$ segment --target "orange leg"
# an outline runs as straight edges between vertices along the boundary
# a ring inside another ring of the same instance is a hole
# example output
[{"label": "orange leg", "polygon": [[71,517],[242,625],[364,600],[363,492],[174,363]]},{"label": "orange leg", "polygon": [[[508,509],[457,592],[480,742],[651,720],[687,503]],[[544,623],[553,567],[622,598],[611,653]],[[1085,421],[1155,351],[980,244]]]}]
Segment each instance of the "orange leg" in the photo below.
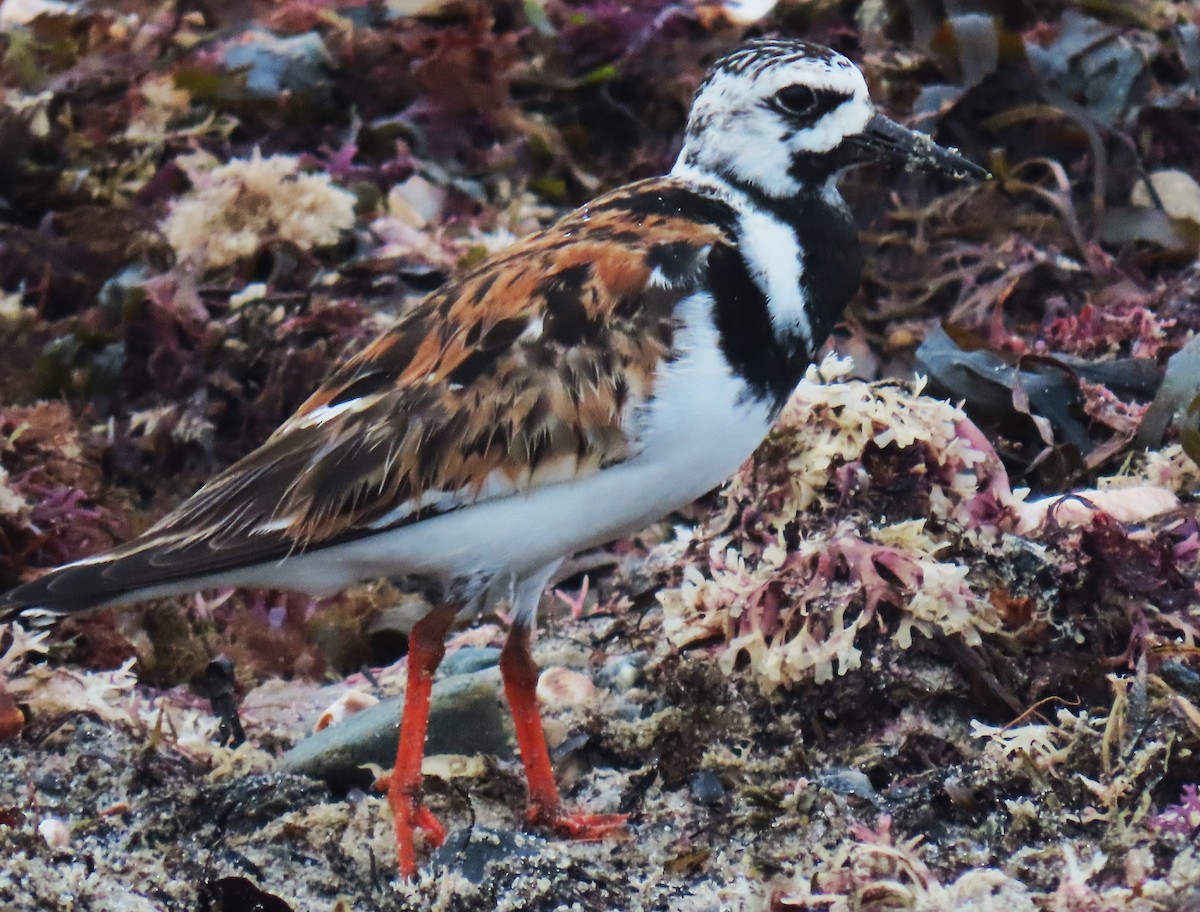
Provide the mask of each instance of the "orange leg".
[{"label": "orange leg", "polygon": [[432,845],[440,845],[445,837],[445,830],[433,814],[420,802],[421,777],[433,676],[445,653],[445,636],[459,610],[458,604],[437,607],[419,621],[410,631],[407,671],[407,686],[395,768],[376,785],[386,789],[394,820],[400,875],[406,879],[416,875],[414,836],[415,829],[425,830]]},{"label": "orange leg", "polygon": [[627,815],[562,814],[560,798],[552,770],[536,697],[538,671],[530,650],[530,627],[518,621],[511,629],[501,653],[500,666],[505,692],[513,717],[516,736],[528,783],[529,798],[528,821],[533,824],[547,826],[569,839],[596,840],[621,833],[627,821]]}]

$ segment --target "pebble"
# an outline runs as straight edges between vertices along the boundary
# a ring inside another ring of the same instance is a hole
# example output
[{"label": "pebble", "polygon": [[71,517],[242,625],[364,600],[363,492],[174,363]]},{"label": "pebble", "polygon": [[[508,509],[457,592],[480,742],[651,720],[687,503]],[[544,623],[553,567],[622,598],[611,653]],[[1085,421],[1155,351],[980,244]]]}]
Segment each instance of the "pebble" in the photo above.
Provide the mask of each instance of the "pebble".
[{"label": "pebble", "polygon": [[876,806],[882,806],[882,800],[867,776],[859,770],[846,768],[827,770],[814,777],[816,782],[819,786],[837,794],[855,797],[865,800]]},{"label": "pebble", "polygon": [[590,677],[580,672],[559,666],[544,669],[539,678],[536,690],[538,699],[544,708],[553,710],[594,705],[598,698],[598,691]]},{"label": "pebble", "polygon": [[35,783],[39,790],[51,796],[61,796],[67,794],[70,787],[70,783],[60,772],[46,772],[36,778]]},{"label": "pebble", "polygon": [[458,872],[473,884],[486,883],[489,864],[502,863],[514,858],[529,859],[536,857],[545,846],[547,841],[539,837],[515,831],[504,831],[481,827],[475,827],[470,829],[458,829],[449,833],[444,843],[434,853],[432,861],[434,866],[442,866]]},{"label": "pebble", "polygon": [[726,791],[717,774],[710,770],[700,770],[693,774],[689,780],[690,789],[695,800],[702,805],[711,806],[720,802],[726,796]]},{"label": "pebble", "polygon": [[600,674],[601,679],[604,683],[620,693],[625,693],[639,685],[643,677],[643,671],[648,659],[647,653],[639,651],[625,655],[614,656],[606,661]]},{"label": "pebble", "polygon": [[313,100],[328,95],[328,68],[331,58],[320,34],[314,31],[292,36],[279,36],[260,28],[252,28],[226,41],[217,52],[220,63],[227,69],[240,71],[248,95],[253,98],[276,99],[283,91],[292,92]]},{"label": "pebble", "polygon": [[[335,789],[368,788],[374,777],[361,765],[371,763],[390,769],[394,763],[403,701],[403,696],[387,699],[300,741],[282,759],[282,771],[322,780]],[[500,676],[498,669],[456,675],[434,683],[425,755],[450,754],[465,755],[488,754],[506,758],[514,757],[511,723],[500,693]]]},{"label": "pebble", "polygon": [[448,654],[442,662],[439,669],[439,677],[448,677],[460,674],[468,674],[498,666],[501,652],[500,648],[487,646],[464,646]]},{"label": "pebble", "polygon": [[578,670],[586,670],[591,666],[592,651],[571,640],[559,637],[546,637],[538,642],[535,654],[537,664],[541,667],[562,666]]},{"label": "pebble", "polygon": [[372,694],[356,689],[351,689],[342,695],[323,712],[316,722],[313,731],[319,732],[330,726],[343,721],[353,715],[379,703],[379,699]]},{"label": "pebble", "polygon": [[67,849],[71,843],[71,835],[67,824],[57,817],[49,816],[42,819],[38,824],[37,829],[38,833],[51,849]]}]

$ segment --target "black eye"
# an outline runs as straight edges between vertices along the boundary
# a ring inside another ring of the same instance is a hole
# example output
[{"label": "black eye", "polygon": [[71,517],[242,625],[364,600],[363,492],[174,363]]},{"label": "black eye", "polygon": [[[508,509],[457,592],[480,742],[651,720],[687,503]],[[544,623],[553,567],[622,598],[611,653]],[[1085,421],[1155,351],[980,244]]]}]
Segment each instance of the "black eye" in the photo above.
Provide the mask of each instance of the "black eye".
[{"label": "black eye", "polygon": [[795,115],[805,115],[811,112],[816,104],[816,95],[809,87],[801,85],[792,85],[780,90],[775,96],[775,102],[785,112]]}]

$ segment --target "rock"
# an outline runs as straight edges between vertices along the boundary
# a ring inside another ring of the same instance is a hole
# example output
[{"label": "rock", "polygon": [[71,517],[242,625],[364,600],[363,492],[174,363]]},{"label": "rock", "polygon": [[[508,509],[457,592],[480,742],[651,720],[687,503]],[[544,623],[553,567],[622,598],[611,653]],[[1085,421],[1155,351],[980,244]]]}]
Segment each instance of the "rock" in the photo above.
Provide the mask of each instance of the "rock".
[{"label": "rock", "polygon": [[445,203],[446,191],[418,174],[414,174],[403,182],[392,187],[387,196],[387,206],[389,214],[400,219],[415,228],[424,229],[439,216]]},{"label": "rock", "polygon": [[37,824],[37,832],[52,850],[64,850],[70,847],[71,841],[71,834],[68,825],[61,819],[51,816],[46,816]]},{"label": "rock", "polygon": [[[256,832],[277,816],[330,800],[329,791],[324,784],[315,782],[309,777],[279,771],[246,775],[202,784],[197,791],[195,804],[184,811],[176,810],[171,818],[180,818],[175,823],[165,822],[164,827],[190,826],[186,821],[188,816],[195,817],[191,826],[212,825],[231,835],[243,835]],[[164,796],[158,796],[158,801],[172,801]],[[171,829],[159,834],[163,839]]]},{"label": "rock", "polygon": [[513,737],[510,716],[501,696],[501,682],[498,668],[449,677],[434,684],[426,754],[491,754],[507,758],[513,756]]},{"label": "rock", "polygon": [[379,698],[371,694],[355,689],[351,689],[343,694],[320,715],[313,729],[314,732],[319,732],[379,703]]},{"label": "rock", "polygon": [[536,690],[538,699],[542,706],[551,711],[561,709],[591,706],[597,702],[599,692],[590,677],[580,672],[559,666],[553,666],[546,669],[540,674]]},{"label": "rock", "polygon": [[472,883],[481,884],[486,880],[488,865],[495,863],[501,863],[514,859],[527,859],[536,857],[546,844],[545,839],[516,831],[500,831],[480,827],[453,830],[434,854],[432,860],[433,865],[456,871]]},{"label": "rock", "polygon": [[1179,498],[1170,490],[1154,485],[1138,485],[1103,489],[1087,489],[1077,490],[1068,495],[1057,494],[1036,500],[1015,505],[1018,516],[1016,532],[1022,535],[1029,535],[1046,527],[1051,520],[1061,527],[1085,526],[1091,523],[1098,513],[1104,513],[1121,523],[1136,524],[1178,509],[1181,505]]},{"label": "rock", "polygon": [[537,642],[534,654],[539,667],[563,666],[571,669],[585,671],[591,667],[591,650],[567,638],[547,636]]},{"label": "rock", "polygon": [[498,666],[501,651],[498,647],[478,646],[464,646],[446,656],[439,669],[439,677],[448,677],[461,674],[468,674]]},{"label": "rock", "polygon": [[1133,188],[1130,201],[1133,206],[1145,208],[1158,208],[1154,196],[1161,202],[1163,208],[1171,218],[1187,220],[1200,225],[1200,184],[1186,172],[1173,169],[1154,171],[1148,176],[1154,190],[1153,198],[1144,180],[1138,181]]},{"label": "rock", "polygon": [[625,655],[613,656],[606,661],[600,673],[600,681],[619,693],[625,693],[640,683],[643,677],[644,668],[648,660],[648,655],[643,650]]},{"label": "rock", "polygon": [[689,786],[693,796],[697,802],[703,805],[710,806],[717,804],[724,798],[726,793],[724,787],[716,773],[710,770],[699,770],[689,778]]},{"label": "rock", "polygon": [[[236,876],[227,876],[215,880],[211,885],[212,892],[217,898],[217,907],[222,910],[245,909],[257,912],[292,912],[292,906],[278,896],[261,889],[246,877]],[[210,907],[207,901],[203,906]]]},{"label": "rock", "polygon": [[[394,697],[366,709],[303,740],[286,753],[281,763],[284,771],[323,780],[336,789],[370,786],[374,777],[361,766],[372,762],[390,770],[395,758],[404,697]],[[500,696],[500,676],[497,668],[467,674],[455,675],[434,683],[426,755],[447,754],[490,754],[506,758],[514,757],[511,723]]]},{"label": "rock", "polygon": [[323,99],[329,92],[328,69],[332,60],[320,34],[314,32],[282,37],[260,28],[252,28],[227,41],[219,50],[219,58],[223,67],[243,72],[247,94],[252,98],[274,99],[286,91],[309,97],[319,96]]},{"label": "rock", "polygon": [[840,795],[856,797],[866,801],[877,807],[882,807],[882,799],[866,775],[859,770],[847,768],[826,770],[815,777],[816,783],[821,787]]},{"label": "rock", "polygon": [[37,777],[34,782],[38,789],[48,795],[60,797],[69,793],[70,781],[58,771],[49,771]]}]

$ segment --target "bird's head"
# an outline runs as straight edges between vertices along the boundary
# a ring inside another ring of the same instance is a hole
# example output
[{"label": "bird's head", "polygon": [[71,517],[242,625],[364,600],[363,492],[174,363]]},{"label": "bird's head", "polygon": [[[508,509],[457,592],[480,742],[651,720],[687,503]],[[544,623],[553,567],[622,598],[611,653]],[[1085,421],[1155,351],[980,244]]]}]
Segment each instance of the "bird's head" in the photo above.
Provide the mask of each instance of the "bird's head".
[{"label": "bird's head", "polygon": [[738,186],[749,187],[776,198],[789,198],[810,188],[818,191],[838,172],[851,165],[873,161],[891,162],[962,178],[983,178],[987,172],[953,151],[937,145],[925,135],[906,128],[876,112],[862,74],[848,58],[825,47],[794,39],[761,39],[747,43],[716,62],[695,95],[675,173],[715,177]]}]

